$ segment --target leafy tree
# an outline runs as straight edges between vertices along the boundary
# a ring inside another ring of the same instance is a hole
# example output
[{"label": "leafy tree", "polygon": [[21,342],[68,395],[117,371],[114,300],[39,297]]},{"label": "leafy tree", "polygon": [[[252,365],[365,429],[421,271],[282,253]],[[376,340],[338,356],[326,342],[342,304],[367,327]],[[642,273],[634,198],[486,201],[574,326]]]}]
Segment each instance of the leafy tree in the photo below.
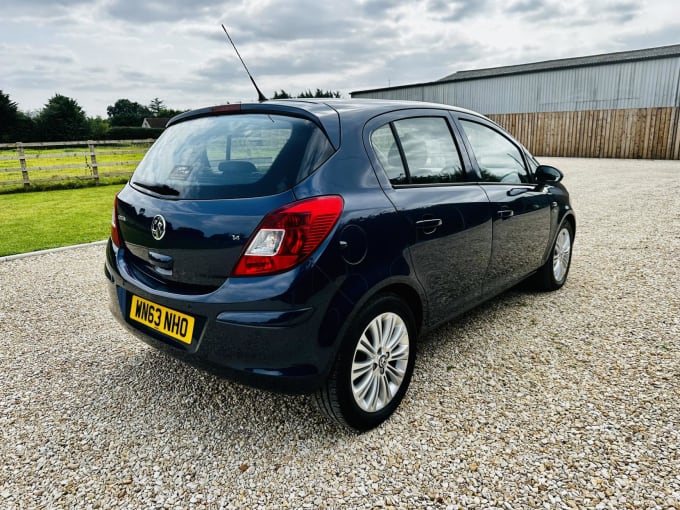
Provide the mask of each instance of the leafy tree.
[{"label": "leafy tree", "polygon": [[127,99],[118,99],[114,105],[108,105],[107,110],[108,118],[110,126],[133,126],[137,127],[142,125],[144,118],[152,116],[151,111],[145,106]]},{"label": "leafy tree", "polygon": [[187,110],[181,110],[169,109],[163,108],[159,113],[158,117],[163,118],[171,118],[182,113]]},{"label": "leafy tree", "polygon": [[187,110],[179,110],[166,107],[165,102],[162,100],[156,97],[149,103],[148,109],[151,113],[153,117],[160,118],[171,118],[182,113]]},{"label": "leafy tree", "polygon": [[89,135],[91,139],[97,140],[101,140],[105,138],[107,133],[109,129],[109,125],[108,121],[103,119],[99,115],[95,118],[88,118],[89,131]]},{"label": "leafy tree", "polygon": [[289,95],[283,88],[280,92],[276,91],[273,96],[273,99],[305,98],[340,98],[341,96],[340,91],[324,91],[318,88],[313,93],[310,89],[303,91],[296,95]]},{"label": "leafy tree", "polygon": [[29,115],[23,112],[19,112],[18,114],[16,126],[13,135],[13,139],[7,141],[11,142],[15,142],[19,141],[24,142],[38,141],[40,138],[37,132],[36,119]]},{"label": "leafy tree", "polygon": [[18,141],[13,139],[16,135],[14,133],[17,126],[19,114],[17,103],[11,101],[9,95],[4,93],[0,89],[0,141],[5,142],[11,142]]},{"label": "leafy tree", "polygon": [[162,117],[161,112],[165,110],[165,103],[157,97],[152,99],[148,107],[154,118],[155,117]]},{"label": "leafy tree", "polygon": [[40,138],[45,141],[61,141],[82,140],[87,138],[89,134],[89,126],[85,113],[75,100],[60,94],[56,94],[48,102],[40,113],[36,121]]},{"label": "leafy tree", "polygon": [[317,88],[314,94],[315,99],[316,98],[340,98],[341,96],[340,92],[338,91],[322,91],[321,89]]}]

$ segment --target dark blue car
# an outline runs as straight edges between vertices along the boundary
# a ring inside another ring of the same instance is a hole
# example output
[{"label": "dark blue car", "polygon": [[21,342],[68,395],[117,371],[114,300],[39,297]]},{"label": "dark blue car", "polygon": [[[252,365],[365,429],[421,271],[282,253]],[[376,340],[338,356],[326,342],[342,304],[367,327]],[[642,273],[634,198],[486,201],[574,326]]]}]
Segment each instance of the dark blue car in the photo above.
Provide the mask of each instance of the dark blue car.
[{"label": "dark blue car", "polygon": [[116,198],[106,265],[113,314],[142,340],[187,361],[245,383],[283,392],[314,393],[321,410],[336,421],[362,431],[378,425],[393,413],[408,388],[414,364],[418,336],[527,278],[544,291],[561,288],[568,275],[576,221],[558,169],[540,165],[529,152],[494,122],[470,111],[437,104],[367,100],[299,100],[230,105],[197,110],[175,117],[138,166],[131,179]]}]

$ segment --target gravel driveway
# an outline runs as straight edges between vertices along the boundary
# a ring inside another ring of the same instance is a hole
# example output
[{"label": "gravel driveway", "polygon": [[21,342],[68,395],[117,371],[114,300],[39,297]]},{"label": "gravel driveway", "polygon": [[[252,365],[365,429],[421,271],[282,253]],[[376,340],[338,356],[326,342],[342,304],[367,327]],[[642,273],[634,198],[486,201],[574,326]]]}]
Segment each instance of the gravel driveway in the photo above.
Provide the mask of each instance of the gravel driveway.
[{"label": "gravel driveway", "polygon": [[0,434],[0,508],[391,508],[680,508],[680,162],[565,159],[543,159],[565,170],[578,220],[573,266],[567,285],[558,293],[542,294],[513,290],[422,339],[411,388],[395,416],[377,430],[359,435],[335,428],[318,415],[309,397],[275,395],[243,387],[203,373],[152,350],[123,331],[108,313],[101,245],[0,262]]}]

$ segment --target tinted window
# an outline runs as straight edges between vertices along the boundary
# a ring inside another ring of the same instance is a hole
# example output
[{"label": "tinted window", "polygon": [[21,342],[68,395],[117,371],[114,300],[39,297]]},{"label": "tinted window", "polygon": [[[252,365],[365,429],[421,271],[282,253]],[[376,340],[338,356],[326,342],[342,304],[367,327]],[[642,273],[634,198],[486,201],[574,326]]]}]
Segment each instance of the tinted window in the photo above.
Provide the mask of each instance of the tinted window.
[{"label": "tinted window", "polygon": [[520,151],[516,145],[500,133],[484,125],[474,122],[462,120],[461,124],[473,150],[482,175],[482,180],[488,182],[529,183],[528,177]]},{"label": "tinted window", "polygon": [[465,177],[460,156],[445,119],[437,117],[422,117],[396,121],[392,124],[401,145],[401,150],[393,134],[391,125],[382,126],[372,134],[371,141],[377,156],[392,184],[441,184],[465,181]]},{"label": "tinted window", "polygon": [[314,170],[332,154],[333,148],[321,130],[310,121],[279,115],[243,114],[200,118],[179,123],[167,129],[147,153],[131,179],[133,185],[177,198],[194,199],[239,198],[276,194],[290,188]]},{"label": "tinted window", "polygon": [[392,132],[391,125],[388,124],[374,131],[371,136],[371,143],[380,163],[385,171],[389,179],[392,184],[406,184],[407,180],[406,173],[397,143]]},{"label": "tinted window", "polygon": [[538,161],[530,154],[527,152],[525,152],[526,157],[528,164],[530,172],[533,175],[539,165]]}]

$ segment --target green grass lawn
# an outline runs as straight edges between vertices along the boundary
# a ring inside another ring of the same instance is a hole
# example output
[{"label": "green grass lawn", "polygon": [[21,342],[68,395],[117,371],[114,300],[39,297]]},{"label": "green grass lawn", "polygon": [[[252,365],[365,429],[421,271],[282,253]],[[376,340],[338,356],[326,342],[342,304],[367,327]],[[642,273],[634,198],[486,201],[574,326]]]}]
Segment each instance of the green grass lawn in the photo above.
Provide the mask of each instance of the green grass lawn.
[{"label": "green grass lawn", "polygon": [[116,194],[124,185],[112,185],[73,189],[0,195],[0,256],[103,240],[109,236],[113,201]]}]

